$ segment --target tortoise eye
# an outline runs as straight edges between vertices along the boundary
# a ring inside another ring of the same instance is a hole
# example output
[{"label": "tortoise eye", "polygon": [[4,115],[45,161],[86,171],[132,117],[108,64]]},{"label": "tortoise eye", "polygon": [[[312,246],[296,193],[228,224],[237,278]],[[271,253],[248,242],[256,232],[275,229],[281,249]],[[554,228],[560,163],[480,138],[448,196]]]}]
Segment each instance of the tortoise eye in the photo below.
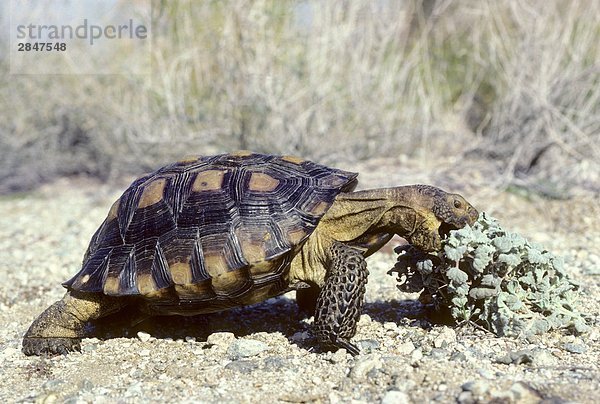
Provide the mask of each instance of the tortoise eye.
[{"label": "tortoise eye", "polygon": [[460,209],[462,205],[460,201],[458,200],[454,200],[454,207],[458,209],[459,207]]}]

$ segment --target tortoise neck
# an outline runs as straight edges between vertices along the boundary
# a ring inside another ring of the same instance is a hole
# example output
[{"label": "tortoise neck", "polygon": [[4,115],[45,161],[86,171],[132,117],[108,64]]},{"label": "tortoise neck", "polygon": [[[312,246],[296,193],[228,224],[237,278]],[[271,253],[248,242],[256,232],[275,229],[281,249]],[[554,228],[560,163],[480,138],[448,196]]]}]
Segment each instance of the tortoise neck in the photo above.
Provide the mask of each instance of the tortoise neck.
[{"label": "tortoise neck", "polygon": [[376,234],[397,234],[402,237],[410,236],[418,225],[420,220],[420,213],[426,209],[430,209],[421,191],[422,186],[416,185],[390,188],[373,189],[349,193],[340,194],[319,224],[320,229],[338,241],[349,241]]},{"label": "tortoise neck", "polygon": [[371,198],[381,198],[386,201],[384,210],[378,219],[374,219],[368,232],[371,233],[382,233],[396,234],[402,237],[410,236],[414,231],[417,226],[419,219],[419,212],[425,207],[423,199],[421,194],[415,186],[399,186],[401,187],[385,188],[362,191]]}]

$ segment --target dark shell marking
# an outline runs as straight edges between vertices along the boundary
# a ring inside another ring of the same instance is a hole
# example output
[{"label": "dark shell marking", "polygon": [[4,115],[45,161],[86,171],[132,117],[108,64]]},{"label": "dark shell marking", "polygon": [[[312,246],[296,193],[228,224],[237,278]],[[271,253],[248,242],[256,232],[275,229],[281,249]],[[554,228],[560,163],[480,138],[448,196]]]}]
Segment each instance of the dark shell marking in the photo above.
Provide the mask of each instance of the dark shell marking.
[{"label": "dark shell marking", "polygon": [[357,174],[334,169],[292,157],[282,157],[242,152],[208,157],[189,158],[162,168],[135,181],[113,205],[106,219],[93,236],[79,273],[63,284],[66,288],[88,292],[101,292],[112,296],[140,295],[158,300],[176,297],[215,306],[232,306],[233,302],[258,301],[286,290],[290,262],[340,192],[353,190]]}]

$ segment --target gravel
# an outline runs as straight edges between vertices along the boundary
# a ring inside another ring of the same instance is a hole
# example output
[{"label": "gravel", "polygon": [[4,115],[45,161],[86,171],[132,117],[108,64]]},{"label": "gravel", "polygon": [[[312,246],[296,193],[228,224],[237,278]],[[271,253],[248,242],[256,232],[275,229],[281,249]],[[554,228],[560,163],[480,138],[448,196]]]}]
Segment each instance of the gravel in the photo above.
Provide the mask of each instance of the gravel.
[{"label": "gravel", "polygon": [[[429,322],[416,294],[402,294],[396,289],[393,278],[385,273],[396,262],[388,247],[369,259],[370,274],[365,306],[354,341],[361,347],[361,355],[352,358],[345,350],[323,352],[317,348],[311,331],[312,321],[298,314],[292,293],[253,306],[202,317],[162,317],[139,322],[125,315],[90,330],[91,336],[82,341],[82,352],[50,358],[24,356],[20,351],[22,335],[35,317],[65,292],[59,284],[77,271],[89,239],[123,188],[78,180],[61,180],[30,194],[0,198],[0,272],[0,375],[0,402],[65,402],[72,403],[155,402],[311,402],[352,403],[481,402],[595,402],[600,390],[599,266],[600,224],[595,200],[585,197],[565,201],[529,200],[480,188],[465,192],[476,206],[484,207],[501,221],[502,225],[546,246],[553,253],[563,255],[570,273],[582,286],[580,305],[591,325],[590,333],[579,337],[556,331],[526,340],[499,338],[470,326],[456,328]],[[370,186],[385,185],[371,178]]]},{"label": "gravel", "polygon": [[242,339],[234,341],[228,348],[227,351],[228,356],[233,360],[242,358],[246,358],[255,356],[269,349],[268,345],[260,341],[249,339]]}]

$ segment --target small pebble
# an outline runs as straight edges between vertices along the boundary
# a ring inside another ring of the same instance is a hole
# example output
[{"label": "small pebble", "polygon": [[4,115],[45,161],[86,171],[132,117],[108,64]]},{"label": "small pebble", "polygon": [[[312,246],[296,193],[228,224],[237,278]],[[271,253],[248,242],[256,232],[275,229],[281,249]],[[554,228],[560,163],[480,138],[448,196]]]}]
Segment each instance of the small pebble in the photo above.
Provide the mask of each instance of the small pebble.
[{"label": "small pebble", "polygon": [[358,324],[359,328],[360,327],[368,325],[372,322],[371,317],[367,314],[362,314],[360,317]]},{"label": "small pebble", "polygon": [[94,388],[94,384],[89,380],[88,379],[84,379],[79,385],[80,385],[80,390],[86,391],[90,391]]},{"label": "small pebble", "polygon": [[359,358],[352,369],[350,373],[351,378],[356,381],[364,381],[366,377],[367,373],[374,369],[378,369],[382,367],[382,362],[378,356],[370,355],[366,355],[361,358]]},{"label": "small pebble", "polygon": [[552,353],[545,349],[536,349],[534,352],[533,363],[538,366],[553,366],[557,363],[557,358]]},{"label": "small pebble", "polygon": [[587,351],[587,347],[583,344],[571,343],[567,343],[563,345],[563,348],[570,353],[581,354],[585,353]]},{"label": "small pebble", "polygon": [[90,353],[96,351],[98,347],[98,344],[96,343],[84,343],[82,347],[82,352],[86,353]]},{"label": "small pebble", "polygon": [[346,362],[348,354],[346,350],[347,349],[341,348],[331,355],[330,362],[336,364],[334,363],[339,363]]},{"label": "small pebble", "polygon": [[521,350],[519,351],[511,351],[504,355],[496,359],[496,363],[509,364],[516,364],[516,365],[532,363],[534,355],[532,350]]},{"label": "small pebble", "polygon": [[472,393],[469,391],[462,391],[457,398],[457,402],[460,404],[471,404],[475,403],[475,400]]},{"label": "small pebble", "polygon": [[140,331],[137,333],[137,337],[141,340],[140,341],[144,342],[148,342],[150,340],[151,336],[150,334],[142,331]]},{"label": "small pebble", "polygon": [[475,396],[481,396],[485,394],[489,390],[490,386],[488,381],[482,380],[477,380],[475,381],[470,381],[465,383],[460,387],[465,391],[469,391]]},{"label": "small pebble", "polygon": [[391,390],[387,392],[386,392],[381,401],[381,404],[406,404],[410,403],[410,400],[406,393],[399,391],[395,390]]},{"label": "small pebble", "polygon": [[510,390],[513,394],[516,402],[521,403],[539,403],[542,399],[541,394],[530,386],[522,382],[517,382],[511,386]]},{"label": "small pebble", "polygon": [[435,348],[444,348],[453,343],[456,342],[456,332],[452,329],[448,327],[443,327],[439,335],[435,338],[433,343]]},{"label": "small pebble", "polygon": [[399,345],[398,344],[397,350],[400,355],[407,355],[409,354],[415,350],[415,346],[412,341],[406,341]]},{"label": "small pebble", "polygon": [[238,360],[231,362],[225,366],[225,369],[234,371],[240,373],[244,374],[248,374],[258,368],[258,364],[252,361],[246,360]]},{"label": "small pebble", "polygon": [[449,352],[444,349],[437,348],[433,348],[430,352],[429,355],[431,358],[436,359],[442,359],[447,357]]},{"label": "small pebble", "polygon": [[309,332],[307,331],[301,331],[293,334],[291,338],[293,342],[303,342],[311,338],[311,336]]},{"label": "small pebble", "polygon": [[453,352],[450,358],[451,361],[466,361],[467,359],[465,353],[461,352]]},{"label": "small pebble", "polygon": [[35,398],[35,402],[37,403],[50,404],[57,402],[58,398],[58,396],[54,393],[47,393],[49,394],[44,394],[39,396]]},{"label": "small pebble", "polygon": [[245,358],[255,356],[269,349],[268,345],[260,341],[249,339],[240,339],[233,342],[229,347],[227,351],[228,356],[233,359]]},{"label": "small pebble", "polygon": [[88,401],[76,396],[71,396],[64,399],[63,404],[87,404],[88,402]]},{"label": "small pebble", "polygon": [[411,364],[417,364],[423,357],[423,353],[421,349],[419,348],[417,349],[415,349],[411,354]]},{"label": "small pebble", "polygon": [[224,346],[229,346],[235,339],[235,335],[230,332],[217,332],[209,335],[206,342],[211,345]]},{"label": "small pebble", "polygon": [[379,341],[372,339],[364,339],[366,340],[362,340],[358,341],[358,345],[362,351],[366,353],[370,353],[373,351],[378,349],[380,345]]},{"label": "small pebble", "polygon": [[383,324],[383,328],[386,330],[396,330],[398,327],[396,323],[392,322],[386,322]]},{"label": "small pebble", "polygon": [[288,360],[283,358],[272,356],[274,357],[267,357],[264,361],[264,369],[268,371],[280,371],[284,369],[293,369],[294,367],[292,363]]},{"label": "small pebble", "polygon": [[45,382],[42,387],[46,390],[52,390],[59,386],[59,385],[64,384],[64,380],[57,379],[53,379]]},{"label": "small pebble", "polygon": [[491,380],[495,379],[495,375],[493,371],[486,369],[485,369],[482,368],[477,371],[479,375],[486,379]]}]

